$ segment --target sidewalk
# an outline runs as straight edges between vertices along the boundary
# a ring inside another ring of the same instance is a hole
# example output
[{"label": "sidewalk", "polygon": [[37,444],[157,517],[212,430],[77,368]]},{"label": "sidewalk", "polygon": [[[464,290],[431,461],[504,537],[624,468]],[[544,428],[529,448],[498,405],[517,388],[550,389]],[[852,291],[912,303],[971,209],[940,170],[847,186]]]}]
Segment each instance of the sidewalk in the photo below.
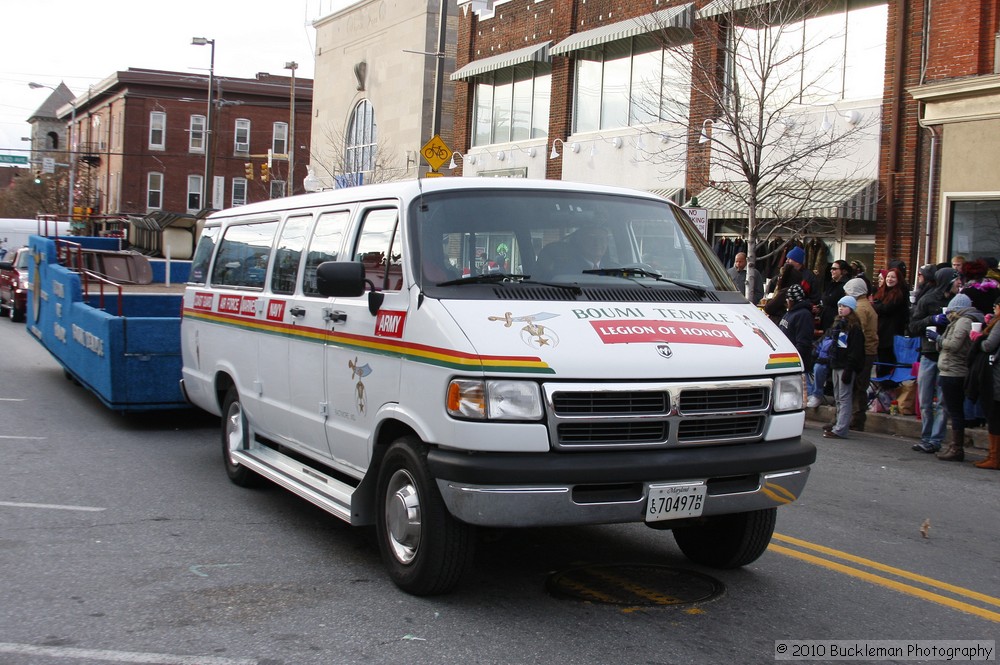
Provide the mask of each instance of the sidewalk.
[{"label": "sidewalk", "polygon": [[[865,432],[893,435],[912,439],[916,442],[920,441],[921,421],[912,415],[891,415],[883,413],[874,413],[869,411],[866,416]],[[806,409],[806,423],[818,426],[832,422],[835,415],[835,407],[825,405]],[[983,427],[966,429],[966,446],[982,450],[988,450],[989,446],[987,428]],[[951,427],[949,423],[945,443],[949,443]]]}]

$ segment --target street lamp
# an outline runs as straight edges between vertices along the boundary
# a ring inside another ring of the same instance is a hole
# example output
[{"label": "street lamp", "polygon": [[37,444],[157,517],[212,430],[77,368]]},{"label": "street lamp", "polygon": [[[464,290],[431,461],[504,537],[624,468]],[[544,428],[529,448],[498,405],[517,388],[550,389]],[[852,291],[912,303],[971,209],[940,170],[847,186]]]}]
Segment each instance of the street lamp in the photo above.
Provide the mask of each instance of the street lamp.
[{"label": "street lamp", "polygon": [[287,142],[286,150],[288,158],[288,187],[290,188],[289,195],[294,195],[295,184],[294,175],[295,126],[295,75],[298,65],[295,61],[285,62],[284,68],[291,70],[290,99],[290,111],[289,134]]},{"label": "street lamp", "polygon": [[202,46],[207,45],[211,46],[208,86],[208,92],[205,145],[205,168],[202,197],[202,208],[208,207],[209,191],[209,183],[213,177],[212,170],[213,163],[212,136],[212,126],[214,79],[214,64],[215,40],[202,37],[193,37],[190,44]]},{"label": "street lamp", "polygon": [[[73,220],[75,197],[75,144],[74,137],[76,129],[76,109],[75,98],[68,101],[71,106],[71,114],[69,138],[69,169],[68,214],[67,221],[72,222]],[[29,82],[28,85],[30,89],[36,89],[47,88],[55,92],[57,89],[51,86],[34,82]],[[34,144],[32,148],[34,151]]]}]

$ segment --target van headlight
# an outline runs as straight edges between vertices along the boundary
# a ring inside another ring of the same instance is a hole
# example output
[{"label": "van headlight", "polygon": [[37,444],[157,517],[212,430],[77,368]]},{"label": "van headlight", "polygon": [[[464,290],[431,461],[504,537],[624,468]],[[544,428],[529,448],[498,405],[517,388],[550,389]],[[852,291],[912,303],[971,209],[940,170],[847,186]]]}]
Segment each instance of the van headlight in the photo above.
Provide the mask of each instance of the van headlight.
[{"label": "van headlight", "polygon": [[804,408],[806,387],[805,380],[805,374],[798,374],[775,377],[773,387],[773,403],[775,412],[784,412],[800,410]]},{"label": "van headlight", "polygon": [[540,390],[536,383],[525,381],[499,380],[478,380],[456,379],[450,382],[447,393],[447,411],[451,416],[466,419],[513,420],[539,420],[542,415],[542,406]]}]

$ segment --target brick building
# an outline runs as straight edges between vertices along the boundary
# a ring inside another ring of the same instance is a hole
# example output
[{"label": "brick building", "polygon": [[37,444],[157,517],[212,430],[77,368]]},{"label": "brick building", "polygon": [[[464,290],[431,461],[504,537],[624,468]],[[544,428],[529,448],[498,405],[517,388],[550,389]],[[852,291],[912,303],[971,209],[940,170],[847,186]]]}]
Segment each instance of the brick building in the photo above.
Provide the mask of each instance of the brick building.
[{"label": "brick building", "polygon": [[[980,195],[1000,190],[997,150],[979,148],[985,136],[996,136],[1000,79],[994,76],[997,1],[839,0],[809,4],[759,0],[514,0],[495,2],[460,2],[456,87],[455,143],[463,175],[500,175],[555,178],[628,185],[708,208],[710,241],[739,237],[751,214],[727,136],[743,118],[731,112],[735,80],[747,91],[755,82],[740,69],[741,47],[729,45],[772,19],[813,50],[790,60],[800,99],[781,108],[759,141],[778,147],[794,138],[830,152],[814,166],[783,178],[776,168],[771,174],[769,208],[755,211],[755,216],[774,219],[778,229],[808,228],[804,243],[816,250],[814,266],[820,271],[835,258],[859,259],[874,270],[899,257],[911,266],[981,245],[961,238],[955,229],[977,227],[977,239],[991,207]],[[656,68],[660,89],[652,91],[642,74]],[[839,152],[815,137],[843,136]],[[728,98],[713,97],[714,85],[731,91]]]},{"label": "brick building", "polygon": [[[143,215],[154,211],[192,215],[206,208],[223,208],[302,192],[302,179],[308,161],[312,94],[312,80],[295,79],[295,140],[289,140],[291,78],[260,73],[253,79],[215,77],[212,128],[207,128],[207,75],[130,68],[118,71],[58,109],[58,119],[67,124],[75,117],[70,149],[76,161],[75,207],[95,215]],[[268,162],[267,153],[286,155],[294,148],[295,188],[288,187],[288,159],[272,157],[268,181],[261,178],[261,166]],[[209,201],[203,201],[203,180],[210,171]]]}]

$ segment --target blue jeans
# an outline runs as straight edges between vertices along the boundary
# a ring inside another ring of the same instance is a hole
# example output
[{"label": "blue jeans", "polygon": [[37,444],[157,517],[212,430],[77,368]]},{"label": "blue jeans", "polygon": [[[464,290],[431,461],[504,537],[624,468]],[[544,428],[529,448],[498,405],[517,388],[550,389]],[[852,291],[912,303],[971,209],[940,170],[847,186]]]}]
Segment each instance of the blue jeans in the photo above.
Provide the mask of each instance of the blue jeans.
[{"label": "blue jeans", "polygon": [[[918,393],[922,422],[920,442],[940,448],[945,436],[947,416],[942,394],[937,365],[937,361],[921,356],[918,374]],[[936,408],[933,400],[937,398]]]},{"label": "blue jeans", "polygon": [[824,389],[829,373],[829,365],[821,363],[815,363],[812,376],[812,380],[809,386],[808,395],[817,397],[821,399],[824,397]]}]

